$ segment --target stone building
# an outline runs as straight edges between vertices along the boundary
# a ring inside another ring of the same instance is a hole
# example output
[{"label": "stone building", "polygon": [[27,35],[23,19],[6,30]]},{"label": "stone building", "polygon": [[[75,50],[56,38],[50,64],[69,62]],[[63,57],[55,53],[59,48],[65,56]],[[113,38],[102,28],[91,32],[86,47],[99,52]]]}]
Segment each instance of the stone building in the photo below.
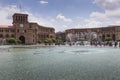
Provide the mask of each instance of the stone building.
[{"label": "stone building", "polygon": [[65,42],[66,40],[65,32],[57,32],[56,35],[56,39],[59,39]]},{"label": "stone building", "polygon": [[50,27],[46,27],[36,24],[38,23],[29,22],[28,19],[28,14],[15,13],[12,17],[13,17],[13,22],[12,24],[14,25],[10,26],[0,26],[0,41],[3,42],[7,39],[7,38],[12,37],[16,38],[17,40],[21,40],[23,44],[34,44],[38,43],[39,40],[43,40],[47,38],[55,38],[55,29]]},{"label": "stone building", "polygon": [[120,26],[109,26],[107,27],[93,28],[77,29],[69,29],[65,31],[66,35],[66,39],[68,40],[71,36],[72,41],[76,41],[81,39],[88,40],[96,39],[98,41],[104,41],[106,37],[111,37],[113,41],[119,40],[120,38]]}]

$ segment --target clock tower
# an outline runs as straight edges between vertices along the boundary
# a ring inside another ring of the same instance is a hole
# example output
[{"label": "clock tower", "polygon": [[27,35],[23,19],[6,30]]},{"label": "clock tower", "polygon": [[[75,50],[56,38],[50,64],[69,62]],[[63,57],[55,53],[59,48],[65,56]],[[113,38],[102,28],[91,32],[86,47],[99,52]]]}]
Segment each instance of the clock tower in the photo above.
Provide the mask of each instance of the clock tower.
[{"label": "clock tower", "polygon": [[27,41],[27,34],[28,36],[27,31],[29,27],[28,16],[27,14],[15,13],[13,16],[13,25],[15,29],[15,35],[16,39],[21,40],[24,45]]},{"label": "clock tower", "polygon": [[14,35],[15,39],[19,40],[23,43],[21,44],[34,44],[38,43],[39,40],[43,40],[47,38],[54,38],[55,36],[54,28],[42,26],[34,22],[29,22],[28,19],[28,14],[16,13],[12,15],[13,19],[13,24],[12,22],[13,26],[12,28],[14,29]]},{"label": "clock tower", "polygon": [[24,26],[27,22],[28,24],[28,15],[26,14],[15,13],[13,16],[13,24],[15,27],[19,27],[22,28],[26,26]]}]

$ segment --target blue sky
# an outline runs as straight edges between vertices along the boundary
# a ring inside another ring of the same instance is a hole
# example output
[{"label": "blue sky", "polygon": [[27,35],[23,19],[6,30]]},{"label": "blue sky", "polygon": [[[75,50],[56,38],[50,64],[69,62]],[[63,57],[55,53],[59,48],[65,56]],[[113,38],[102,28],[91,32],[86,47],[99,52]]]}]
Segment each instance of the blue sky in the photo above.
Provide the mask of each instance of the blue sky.
[{"label": "blue sky", "polygon": [[111,25],[119,25],[120,21],[118,17],[120,17],[120,7],[119,9],[120,0],[0,0],[0,13],[2,17],[0,18],[4,21],[0,23],[2,25],[11,25],[12,21],[12,20],[11,16],[16,12],[25,13],[29,14],[29,21],[32,22],[37,22],[41,25],[43,25],[53,27],[57,30],[55,31],[64,31],[65,29],[74,28],[80,28],[97,27],[101,27]]}]

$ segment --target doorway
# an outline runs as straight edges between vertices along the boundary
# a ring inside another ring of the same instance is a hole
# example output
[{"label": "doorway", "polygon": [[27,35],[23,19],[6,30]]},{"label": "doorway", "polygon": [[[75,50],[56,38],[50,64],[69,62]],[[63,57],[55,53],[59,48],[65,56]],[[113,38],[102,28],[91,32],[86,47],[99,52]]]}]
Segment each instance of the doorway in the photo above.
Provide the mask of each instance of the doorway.
[{"label": "doorway", "polygon": [[24,43],[25,45],[25,37],[24,36],[20,36],[19,39],[23,45]]}]

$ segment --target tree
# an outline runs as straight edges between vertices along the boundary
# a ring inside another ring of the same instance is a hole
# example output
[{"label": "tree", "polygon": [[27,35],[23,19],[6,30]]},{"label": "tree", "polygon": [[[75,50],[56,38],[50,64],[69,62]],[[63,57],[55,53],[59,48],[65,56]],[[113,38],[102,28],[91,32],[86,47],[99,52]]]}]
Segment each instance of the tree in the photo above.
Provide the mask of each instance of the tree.
[{"label": "tree", "polygon": [[39,45],[41,42],[42,44],[42,40],[38,40]]},{"label": "tree", "polygon": [[85,41],[85,39],[82,39],[82,38],[77,41]]},{"label": "tree", "polygon": [[56,43],[62,43],[64,42],[60,39],[58,39],[57,38]]},{"label": "tree", "polygon": [[105,41],[111,41],[113,39],[111,37],[107,37],[106,36]]},{"label": "tree", "polygon": [[52,43],[54,41],[50,38],[47,38],[49,39],[45,39],[49,42],[47,43]]},{"label": "tree", "polygon": [[52,42],[55,43],[58,41],[56,39],[52,39]]},{"label": "tree", "polygon": [[23,42],[20,40],[16,40],[17,44],[21,44]]},{"label": "tree", "polygon": [[119,39],[116,41],[120,41],[120,37]]},{"label": "tree", "polygon": [[7,38],[7,43],[10,44],[16,44],[17,42],[15,38]]}]

